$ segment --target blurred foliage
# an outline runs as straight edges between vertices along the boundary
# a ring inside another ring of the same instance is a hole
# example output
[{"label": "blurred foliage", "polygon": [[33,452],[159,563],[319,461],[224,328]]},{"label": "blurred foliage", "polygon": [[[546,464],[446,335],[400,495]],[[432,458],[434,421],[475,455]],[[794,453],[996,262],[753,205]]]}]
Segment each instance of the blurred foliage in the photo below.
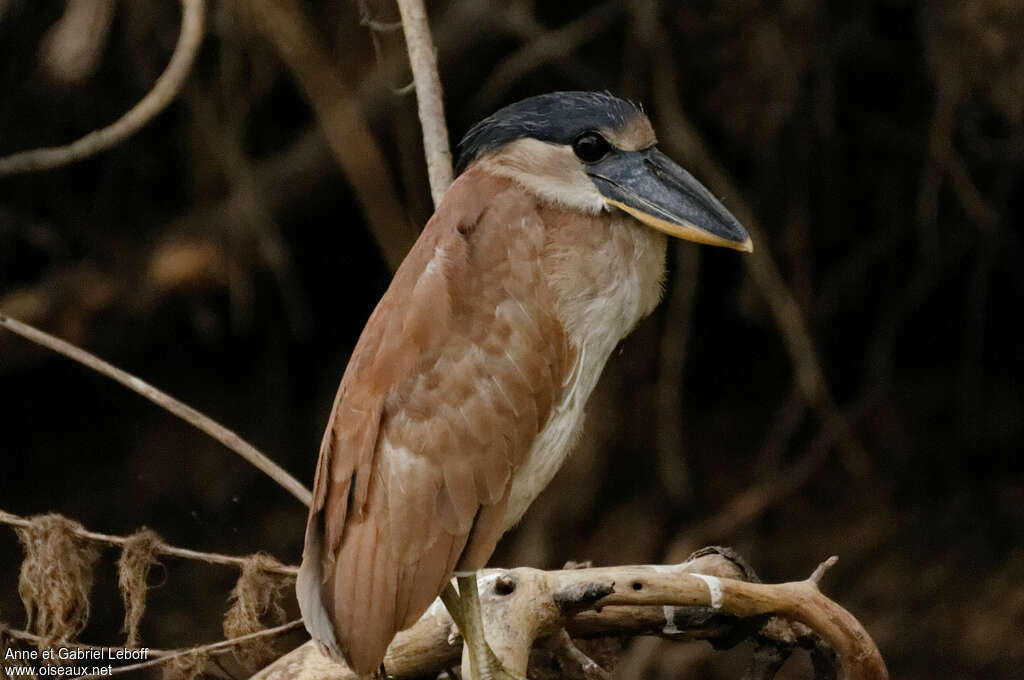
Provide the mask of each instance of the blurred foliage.
[{"label": "blurred foliage", "polygon": [[[495,555],[494,564],[555,567],[572,558],[607,564],[677,560],[698,543],[732,544],[770,581],[801,578],[830,553],[842,556],[824,588],[866,623],[897,678],[1018,678],[1024,659],[1024,514],[1022,347],[1015,324],[1024,292],[1020,225],[1024,190],[1024,7],[1016,0],[744,0],[581,2],[455,0],[430,4],[453,138],[502,103],[554,89],[607,89],[644,103],[669,152],[685,165],[655,93],[660,73],[675,76],[671,92],[739,193],[767,232],[757,248],[773,256],[810,329],[826,380],[869,464],[861,470],[836,453],[830,426],[795,390],[791,358],[764,295],[735,253],[675,244],[665,304],[627,340],[595,394],[581,449]],[[361,203],[331,152],[305,92],[278,54],[255,0],[211,0],[208,36],[183,96],[143,131],[114,150],[67,169],[0,179],[0,310],[83,345],[235,428],[309,484],[322,428],[349,352],[390,275]],[[0,336],[1,505],[18,514],[61,512],[96,530],[125,534],[147,524],[177,545],[241,554],[264,550],[291,564],[299,560],[305,511],[233,454],[106,380],[6,334]],[[146,92],[165,65],[179,30],[177,2],[134,0],[72,20],[75,1],[0,0],[0,154],[69,141],[116,118]],[[396,9],[385,2],[281,2],[305,12],[312,44],[325,53],[357,112],[388,159],[387,175],[361,179],[396,186],[411,224],[422,225],[431,211],[413,95],[399,91],[409,80],[399,33],[363,24],[395,22]],[[215,639],[236,572],[167,560],[140,627],[144,643],[167,648]],[[620,677],[739,677],[749,650],[717,655],[704,646],[637,640],[623,653]],[[85,640],[114,643],[122,617],[113,554],[105,554]],[[20,559],[13,532],[0,531],[0,582],[13,585]],[[0,589],[0,620],[23,624],[14,586]],[[807,659],[796,658],[779,677],[806,677]],[[57,30],[63,21],[89,22],[82,31]]]}]

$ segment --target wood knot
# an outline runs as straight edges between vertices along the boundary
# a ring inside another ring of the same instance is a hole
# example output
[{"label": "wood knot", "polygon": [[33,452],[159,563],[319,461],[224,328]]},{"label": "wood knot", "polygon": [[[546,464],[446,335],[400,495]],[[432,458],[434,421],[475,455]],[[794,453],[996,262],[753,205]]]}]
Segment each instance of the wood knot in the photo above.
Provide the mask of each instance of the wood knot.
[{"label": "wood knot", "polygon": [[498,575],[495,581],[494,588],[495,593],[500,596],[506,596],[511,594],[515,591],[517,584],[515,577],[509,573],[503,573]]},{"label": "wood knot", "polygon": [[554,594],[553,598],[556,605],[564,612],[576,611],[588,608],[596,602],[614,592],[614,585],[606,583],[595,583],[580,583],[574,584]]}]

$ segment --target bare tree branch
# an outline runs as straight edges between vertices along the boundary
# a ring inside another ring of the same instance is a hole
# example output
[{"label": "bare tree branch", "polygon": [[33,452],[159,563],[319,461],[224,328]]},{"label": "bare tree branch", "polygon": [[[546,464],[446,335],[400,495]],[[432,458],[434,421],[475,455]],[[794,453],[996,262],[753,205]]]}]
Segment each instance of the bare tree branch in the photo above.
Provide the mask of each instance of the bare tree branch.
[{"label": "bare tree branch", "polygon": [[444,111],[442,88],[437,67],[437,57],[426,12],[422,0],[398,0],[416,91],[419,116],[423,134],[424,147],[432,196],[435,206],[439,205],[446,190],[453,180],[452,160]]},{"label": "bare tree branch", "polygon": [[[737,625],[747,636],[792,643],[807,630],[770,617],[774,615],[804,623],[836,652],[844,680],[885,680],[889,677],[884,662],[869,635],[854,617],[818,591],[817,580],[835,558],[825,561],[808,580],[779,584],[754,583],[741,580],[743,574],[721,554],[701,552],[698,557],[678,565],[633,566],[545,571],[528,568],[485,570],[478,577],[488,641],[507,669],[524,671],[534,640],[566,632],[577,637],[637,635],[659,635],[672,639],[736,639]],[[456,662],[462,652],[452,619],[438,601],[415,624],[395,637],[383,664],[393,678],[409,678],[437,673]],[[311,641],[281,658],[254,676],[255,680],[354,680],[351,670],[320,655]]]},{"label": "bare tree branch", "polygon": [[176,97],[188,75],[203,37],[205,0],[182,0],[182,25],[177,44],[168,65],[149,92],[137,104],[111,125],[94,131],[66,146],[35,149],[0,158],[0,177],[25,172],[51,169],[82,160],[116,145],[135,133],[163,110]]},{"label": "bare tree branch", "polygon": [[121,384],[196,427],[250,462],[307,506],[311,503],[311,493],[296,479],[264,454],[230,430],[203,414],[155,387],[82,349],[26,324],[0,313],[0,325],[29,340],[65,356]]}]

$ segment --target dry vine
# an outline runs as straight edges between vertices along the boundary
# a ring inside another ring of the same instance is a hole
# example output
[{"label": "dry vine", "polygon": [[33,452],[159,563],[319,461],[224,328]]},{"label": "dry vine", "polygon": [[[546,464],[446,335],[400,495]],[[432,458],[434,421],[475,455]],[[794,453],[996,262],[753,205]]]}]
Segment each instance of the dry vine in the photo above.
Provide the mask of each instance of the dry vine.
[{"label": "dry vine", "polygon": [[[207,563],[244,568],[249,562],[248,558],[192,550],[168,545],[161,540],[154,540],[154,546],[150,549],[159,554],[184,559],[196,560]],[[130,549],[137,545],[138,533],[128,537],[117,536],[89,531],[75,524],[69,531],[84,540],[99,544]],[[0,523],[17,528],[28,528],[32,526],[34,519],[0,510]],[[297,572],[297,567],[276,566],[266,569],[278,574],[294,576]]]},{"label": "dry vine", "polygon": [[133,107],[118,120],[106,127],[96,130],[65,146],[36,149],[17,153],[0,159],[0,177],[25,172],[51,169],[79,161],[117,145],[138,131],[170,104],[179,92],[190,71],[203,36],[205,0],[182,0],[182,21],[179,39],[168,65],[150,91]]},{"label": "dry vine", "polygon": [[147,661],[114,668],[113,673],[119,674],[169,662],[201,659],[231,651],[257,669],[278,655],[269,644],[269,640],[300,627],[301,621],[284,622],[283,595],[294,583],[296,567],[283,565],[263,554],[242,557],[200,552],[168,546],[155,532],[144,529],[126,538],[88,531],[80,525],[57,514],[26,518],[0,510],[0,524],[13,526],[26,552],[19,579],[19,592],[28,615],[27,630],[4,628],[2,634],[42,649],[56,644],[79,649],[99,649],[107,647],[78,643],[77,636],[88,622],[90,594],[100,546],[120,547],[122,551],[118,564],[119,582],[125,607],[124,626],[127,647],[139,647],[138,626],[145,608],[148,572],[159,554],[240,568],[241,573],[230,598],[232,604],[224,618],[226,640],[202,646],[170,650],[147,648]]}]

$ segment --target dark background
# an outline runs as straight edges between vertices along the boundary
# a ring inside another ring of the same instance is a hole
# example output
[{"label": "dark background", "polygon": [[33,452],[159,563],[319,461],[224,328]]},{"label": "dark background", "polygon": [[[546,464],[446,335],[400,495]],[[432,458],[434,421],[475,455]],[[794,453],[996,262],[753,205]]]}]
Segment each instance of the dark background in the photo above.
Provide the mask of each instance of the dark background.
[{"label": "dark background", "polygon": [[[1021,387],[1021,181],[1024,174],[1024,12],[1017,0],[936,1],[712,0],[684,3],[456,0],[430,3],[452,138],[505,102],[554,89],[607,89],[645,104],[667,152],[704,181],[757,230],[755,256],[675,243],[664,304],[622,344],[591,401],[587,431],[576,455],[494,556],[494,564],[558,567],[571,558],[611,564],[678,561],[703,544],[732,544],[769,582],[802,578],[831,553],[842,558],[824,581],[824,590],[860,618],[880,646],[895,678],[1022,678],[1024,645],[1024,477],[1019,460],[1024,409]],[[423,225],[431,210],[413,95],[396,92],[409,81],[399,32],[372,34],[359,18],[395,21],[391,3],[209,0],[209,33],[182,96],[144,130],[113,150],[65,169],[0,179],[0,310],[92,350],[232,427],[309,485],[322,428],[350,350],[391,273],[378,245],[407,248],[408,224],[372,234],[365,216],[393,187],[410,225]],[[58,511],[97,531],[126,534],[145,524],[176,545],[234,554],[267,551],[287,564],[299,561],[305,512],[299,503],[234,454],[122,387],[5,332],[0,333],[0,507],[21,515]],[[165,66],[179,31],[179,5],[169,0],[117,2],[106,28],[74,31],[85,46],[53,33],[66,8],[57,1],[0,0],[0,154],[67,142],[118,117],[145,93]],[[167,558],[154,574],[142,630],[144,645],[166,648],[215,641],[237,571]],[[620,659],[620,677],[740,677],[749,649],[719,655],[707,647],[636,639]],[[81,639],[119,645],[122,612],[116,590],[115,551],[107,549],[98,568],[91,620]],[[299,13],[306,23],[300,42],[324,60],[312,88],[279,56],[268,6]],[[19,629],[25,623],[15,581],[22,554],[12,531],[0,528],[0,621]],[[323,131],[355,153],[378,144],[387,166],[342,172]],[[318,118],[310,101],[349,109],[355,116]],[[807,677],[807,659],[797,658],[785,677]]]}]

